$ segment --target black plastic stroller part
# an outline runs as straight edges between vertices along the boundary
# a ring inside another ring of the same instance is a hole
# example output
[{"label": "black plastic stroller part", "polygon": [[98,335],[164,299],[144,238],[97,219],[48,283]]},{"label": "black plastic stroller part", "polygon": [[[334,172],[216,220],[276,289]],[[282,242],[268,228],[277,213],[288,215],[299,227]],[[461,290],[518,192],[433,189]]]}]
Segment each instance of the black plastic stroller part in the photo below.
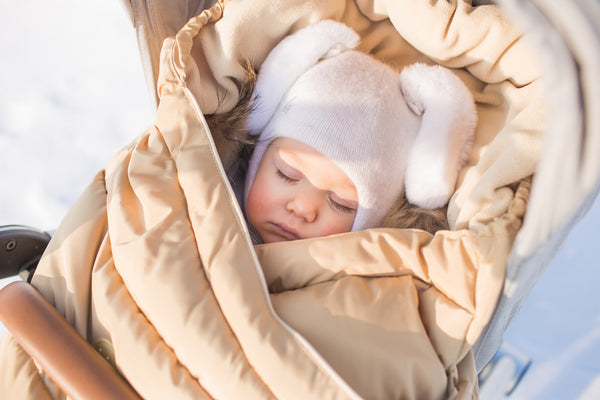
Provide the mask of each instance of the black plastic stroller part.
[{"label": "black plastic stroller part", "polygon": [[43,231],[30,227],[18,225],[8,225],[4,226],[0,226],[0,279],[19,275],[28,282],[32,276],[39,261],[51,238],[49,234]]}]

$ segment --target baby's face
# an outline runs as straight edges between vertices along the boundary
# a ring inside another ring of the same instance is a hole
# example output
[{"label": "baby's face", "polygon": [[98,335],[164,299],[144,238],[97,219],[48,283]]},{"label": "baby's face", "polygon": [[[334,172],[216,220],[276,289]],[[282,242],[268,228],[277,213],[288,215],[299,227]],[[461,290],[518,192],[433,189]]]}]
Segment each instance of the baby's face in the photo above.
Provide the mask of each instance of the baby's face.
[{"label": "baby's face", "polygon": [[250,222],[258,232],[265,243],[284,241],[325,236],[350,231],[355,217],[358,204],[358,196],[355,186],[342,170],[329,159],[311,147],[289,138],[278,138],[271,143],[260,162],[254,181],[249,191],[246,208]]}]

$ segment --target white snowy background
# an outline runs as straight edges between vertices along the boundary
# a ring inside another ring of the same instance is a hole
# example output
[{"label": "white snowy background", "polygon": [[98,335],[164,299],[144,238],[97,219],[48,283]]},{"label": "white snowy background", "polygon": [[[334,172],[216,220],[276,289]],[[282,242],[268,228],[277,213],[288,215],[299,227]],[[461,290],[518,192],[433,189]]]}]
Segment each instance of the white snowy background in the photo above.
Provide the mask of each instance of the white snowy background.
[{"label": "white snowy background", "polygon": [[[145,129],[152,121],[154,111],[147,92],[134,32],[120,1],[28,0],[13,2],[3,0],[0,5],[0,224],[25,224],[48,231],[56,228],[68,210],[97,171],[103,168],[114,154]],[[510,399],[600,399],[600,261],[598,257],[598,227],[600,223],[600,201],[588,213],[573,231],[566,244],[532,292],[505,338],[507,342],[532,359],[531,367]],[[10,280],[0,280],[0,287]]]}]

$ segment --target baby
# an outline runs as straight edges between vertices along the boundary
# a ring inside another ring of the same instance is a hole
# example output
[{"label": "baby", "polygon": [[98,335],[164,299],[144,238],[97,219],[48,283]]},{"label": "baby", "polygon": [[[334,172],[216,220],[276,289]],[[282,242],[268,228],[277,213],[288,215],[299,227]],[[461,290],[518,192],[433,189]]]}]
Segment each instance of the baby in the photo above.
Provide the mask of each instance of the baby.
[{"label": "baby", "polygon": [[248,120],[250,134],[258,135],[258,141],[249,162],[244,195],[246,215],[258,242],[274,242],[310,238],[377,227],[404,194],[410,203],[430,210],[446,204],[454,190],[458,173],[467,160],[476,123],[475,107],[471,94],[460,79],[445,68],[414,64],[400,73],[369,55],[355,49],[359,40],[357,33],[343,24],[327,20],[300,30],[281,41],[270,53],[261,67],[255,89],[257,103]]},{"label": "baby", "polygon": [[280,137],[271,142],[261,161],[248,194],[246,209],[250,222],[265,243],[323,236],[350,231],[358,209],[358,194],[355,185],[342,169],[331,160],[311,147],[299,141],[285,137]]}]

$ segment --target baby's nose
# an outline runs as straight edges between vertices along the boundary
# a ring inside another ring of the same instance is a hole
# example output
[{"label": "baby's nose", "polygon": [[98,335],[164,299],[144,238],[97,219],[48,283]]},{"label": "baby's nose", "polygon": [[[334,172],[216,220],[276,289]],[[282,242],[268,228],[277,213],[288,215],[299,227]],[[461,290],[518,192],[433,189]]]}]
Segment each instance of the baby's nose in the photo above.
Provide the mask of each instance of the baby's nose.
[{"label": "baby's nose", "polygon": [[292,213],[296,216],[305,220],[305,222],[310,223],[316,220],[318,207],[315,200],[310,196],[304,195],[296,196],[288,202],[287,207],[288,211]]}]

